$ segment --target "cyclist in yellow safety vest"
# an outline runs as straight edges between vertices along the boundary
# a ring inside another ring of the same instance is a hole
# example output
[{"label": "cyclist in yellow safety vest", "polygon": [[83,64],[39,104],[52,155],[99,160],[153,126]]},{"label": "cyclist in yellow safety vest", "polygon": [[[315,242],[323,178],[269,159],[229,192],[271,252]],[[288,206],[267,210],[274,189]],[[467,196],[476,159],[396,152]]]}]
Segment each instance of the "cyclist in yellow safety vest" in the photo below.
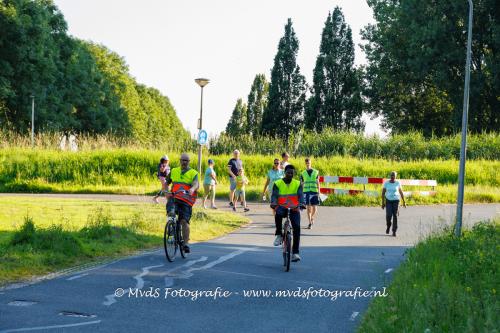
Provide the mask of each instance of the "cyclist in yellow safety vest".
[{"label": "cyclist in yellow safety vest", "polygon": [[189,243],[189,234],[190,230],[189,225],[192,214],[192,207],[196,201],[196,194],[199,187],[198,172],[189,167],[190,158],[189,155],[184,153],[180,158],[180,167],[173,168],[166,179],[167,185],[172,185],[171,189],[173,200],[172,198],[168,201],[166,209],[168,215],[177,214],[182,227],[184,246],[184,250],[187,254],[190,252]]},{"label": "cyclist in yellow safety vest", "polygon": [[306,169],[301,173],[301,181],[303,185],[303,189],[304,193],[305,201],[307,208],[307,213],[309,222],[308,229],[311,229],[314,224],[317,211],[317,207],[319,204],[319,195],[320,191],[319,174],[318,170],[311,168],[311,158],[305,158]]},{"label": "cyclist in yellow safety vest", "polygon": [[291,208],[290,215],[290,219],[293,230],[292,261],[296,262],[301,259],[299,254],[300,236],[300,213],[299,209],[304,209],[305,207],[302,184],[297,180],[293,178],[296,173],[294,166],[289,164],[285,168],[285,176],[274,183],[271,198],[271,208],[275,209],[275,224],[276,228],[274,246],[279,246],[282,242],[282,219],[287,217],[288,208]]}]

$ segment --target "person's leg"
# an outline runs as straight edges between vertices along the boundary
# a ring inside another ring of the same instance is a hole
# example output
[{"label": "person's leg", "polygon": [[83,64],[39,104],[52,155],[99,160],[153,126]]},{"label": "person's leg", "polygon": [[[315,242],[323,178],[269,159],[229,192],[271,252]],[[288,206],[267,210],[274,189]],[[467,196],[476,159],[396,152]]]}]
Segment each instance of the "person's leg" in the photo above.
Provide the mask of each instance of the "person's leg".
[{"label": "person's leg", "polygon": [[307,205],[307,214],[309,225],[313,224],[312,223],[312,207],[311,205]]},{"label": "person's leg", "polygon": [[314,224],[317,212],[317,207],[319,204],[319,193],[315,193],[312,197],[310,202],[312,206],[311,215],[311,223]]},{"label": "person's leg", "polygon": [[215,206],[215,186],[217,185],[210,185],[210,194],[211,204],[211,208],[214,208]]},{"label": "person's leg", "polygon": [[181,224],[183,236],[184,245],[187,246],[189,245],[190,235],[190,227],[189,223],[191,218],[192,212],[192,207],[187,204],[178,204],[179,216],[179,217]]},{"label": "person's leg", "polygon": [[392,228],[393,234],[395,234],[397,230],[398,226],[397,224],[398,222],[398,217],[397,219],[398,211],[399,201],[393,201],[392,204],[393,223]]},{"label": "person's leg", "polygon": [[275,226],[276,228],[275,235],[281,235],[282,233],[282,220],[285,216],[287,214],[282,211],[285,210],[281,207],[278,207],[275,212]]},{"label": "person's leg", "polygon": [[174,216],[175,214],[175,209],[174,200],[175,199],[171,198],[167,201],[166,207],[166,211],[168,216]]},{"label": "person's leg", "polygon": [[203,187],[204,187],[204,191],[203,202],[202,206],[206,209],[207,208],[206,205],[206,201],[208,197],[210,194],[210,185],[204,184]]},{"label": "person's leg", "polygon": [[245,212],[246,211],[248,211],[249,210],[247,206],[246,198],[246,194],[245,191],[242,191],[241,196],[242,196],[242,200]]},{"label": "person's leg", "polygon": [[389,231],[391,227],[392,223],[391,224],[392,212],[392,205],[390,201],[388,200],[386,200],[386,227],[387,225],[386,233],[389,233]]},{"label": "person's leg", "polygon": [[296,211],[291,211],[290,216],[290,218],[293,230],[293,240],[292,253],[294,254],[299,254],[300,236],[301,232],[300,227],[300,212]]},{"label": "person's leg", "polygon": [[311,216],[311,223],[314,224],[316,215],[317,213],[317,205],[313,205],[311,211],[312,209]]},{"label": "person's leg", "polygon": [[235,202],[234,201],[234,197],[236,186],[236,181],[235,179],[230,177],[229,179],[230,181],[230,189],[229,198],[231,203]]}]

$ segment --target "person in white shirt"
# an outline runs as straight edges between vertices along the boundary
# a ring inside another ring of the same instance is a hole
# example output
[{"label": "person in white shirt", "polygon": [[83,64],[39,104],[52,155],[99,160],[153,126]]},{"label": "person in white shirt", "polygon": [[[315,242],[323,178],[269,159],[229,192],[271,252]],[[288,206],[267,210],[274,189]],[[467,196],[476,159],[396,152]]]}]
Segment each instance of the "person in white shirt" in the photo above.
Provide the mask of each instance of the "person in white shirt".
[{"label": "person in white shirt", "polygon": [[398,226],[398,222],[397,218],[398,214],[398,210],[400,199],[403,201],[403,206],[406,208],[405,200],[401,185],[396,179],[397,173],[396,171],[392,171],[390,175],[390,180],[386,181],[383,186],[382,193],[382,209],[386,208],[386,234],[389,234],[390,229],[392,224],[392,236],[396,237],[396,233]]}]

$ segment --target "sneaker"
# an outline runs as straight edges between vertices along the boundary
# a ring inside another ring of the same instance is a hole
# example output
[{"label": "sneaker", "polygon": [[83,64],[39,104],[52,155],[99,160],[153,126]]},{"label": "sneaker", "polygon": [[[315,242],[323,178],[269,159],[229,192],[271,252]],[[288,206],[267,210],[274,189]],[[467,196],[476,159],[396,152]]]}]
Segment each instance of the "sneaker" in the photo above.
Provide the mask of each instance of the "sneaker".
[{"label": "sneaker", "polygon": [[312,228],[312,224],[310,222],[307,228],[307,229],[311,229]]},{"label": "sneaker", "polygon": [[231,207],[235,206],[233,204],[233,202],[229,202],[230,207]]},{"label": "sneaker", "polygon": [[278,246],[281,245],[282,241],[282,237],[281,235],[277,235],[275,239],[273,244],[274,246]]},{"label": "sneaker", "polygon": [[211,206],[211,209],[219,209],[215,206]]},{"label": "sneaker", "polygon": [[292,255],[292,257],[291,261],[293,262],[297,262],[301,260],[301,258],[299,254],[297,253],[296,253]]},{"label": "sneaker", "polygon": [[397,232],[393,231],[392,236],[395,237],[396,237],[396,233]]},{"label": "sneaker", "polygon": [[387,227],[386,230],[386,234],[389,234],[390,228],[391,227]]},{"label": "sneaker", "polygon": [[159,202],[158,197],[154,197],[153,200],[154,203],[159,204]]},{"label": "sneaker", "polygon": [[232,209],[235,213],[236,211],[236,207],[234,206],[233,205]]},{"label": "sneaker", "polygon": [[184,245],[184,252],[186,253],[190,253],[190,249],[188,245]]},{"label": "sneaker", "polygon": [[247,212],[251,209],[248,208],[244,208],[244,211]]}]

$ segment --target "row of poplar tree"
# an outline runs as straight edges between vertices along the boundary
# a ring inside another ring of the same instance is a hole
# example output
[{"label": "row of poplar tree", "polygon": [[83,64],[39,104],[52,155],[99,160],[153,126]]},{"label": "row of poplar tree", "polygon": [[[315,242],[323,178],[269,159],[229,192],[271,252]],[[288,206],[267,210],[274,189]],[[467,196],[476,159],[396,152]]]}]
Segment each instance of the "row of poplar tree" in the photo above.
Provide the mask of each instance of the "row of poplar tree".
[{"label": "row of poplar tree", "polygon": [[[383,116],[382,126],[394,133],[403,133],[410,130],[422,132],[426,136],[441,136],[457,133],[461,126],[467,31],[467,1],[446,0],[437,2],[430,0],[367,0],[373,10],[376,24],[366,26],[360,33],[365,43],[361,46],[367,57],[367,65],[356,67],[354,63],[354,47],[351,30],[340,8],[336,7],[327,17],[321,37],[321,42],[313,74],[312,86],[308,85],[296,61],[299,45],[290,18],[286,24],[284,36],[280,39],[269,83],[264,74],[256,75],[246,102],[239,98],[225,131],[229,136],[250,135],[255,136],[268,135],[287,139],[290,134],[303,128],[318,131],[328,128],[347,131],[361,131],[365,127],[361,118],[363,113],[373,116]],[[469,129],[473,132],[487,132],[500,130],[500,3],[496,0],[478,0],[474,2],[473,46],[469,117]]]},{"label": "row of poplar tree", "polygon": [[31,96],[34,96],[36,106],[35,121],[37,131],[71,131],[100,134],[104,133],[133,138],[140,142],[147,143],[163,140],[165,136],[189,140],[189,133],[185,130],[168,98],[155,89],[138,83],[130,74],[127,65],[122,57],[103,46],[77,39],[67,34],[67,25],[63,16],[51,0],[0,0],[0,129],[24,133],[31,127]]}]

